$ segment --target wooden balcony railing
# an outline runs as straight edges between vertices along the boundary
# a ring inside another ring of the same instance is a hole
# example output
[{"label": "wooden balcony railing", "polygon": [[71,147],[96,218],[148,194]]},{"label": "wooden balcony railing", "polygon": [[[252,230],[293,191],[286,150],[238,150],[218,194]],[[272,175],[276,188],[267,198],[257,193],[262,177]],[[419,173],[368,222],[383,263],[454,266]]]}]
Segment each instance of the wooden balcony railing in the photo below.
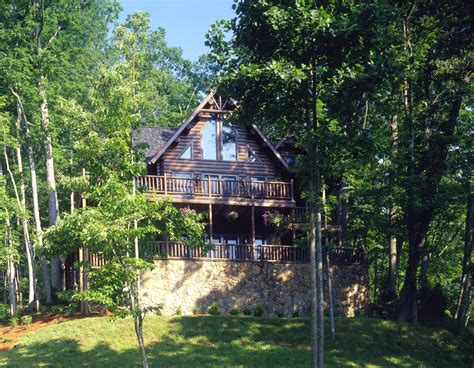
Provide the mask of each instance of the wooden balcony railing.
[{"label": "wooden balcony railing", "polygon": [[[292,262],[309,262],[309,248],[305,247],[298,247],[287,245],[257,245],[253,246],[250,244],[207,244],[197,247],[189,247],[182,243],[176,242],[155,241],[143,243],[140,246],[141,257],[146,258],[159,258],[163,259],[172,258],[224,259],[244,261],[269,261]],[[346,248],[337,248],[329,250],[331,264],[363,264],[363,253],[360,249]]]},{"label": "wooden balcony railing", "polygon": [[185,195],[207,197],[241,197],[257,199],[276,199],[293,200],[293,182],[273,181],[228,180],[204,178],[186,178],[167,176],[154,176],[148,175],[135,178],[136,185],[138,189],[148,192],[166,195]]}]

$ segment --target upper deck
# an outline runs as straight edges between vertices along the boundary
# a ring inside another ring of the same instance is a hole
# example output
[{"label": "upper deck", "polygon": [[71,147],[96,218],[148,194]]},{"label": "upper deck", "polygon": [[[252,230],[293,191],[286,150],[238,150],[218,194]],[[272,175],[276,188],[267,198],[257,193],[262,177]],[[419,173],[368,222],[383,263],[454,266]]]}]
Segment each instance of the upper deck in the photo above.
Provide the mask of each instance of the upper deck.
[{"label": "upper deck", "polygon": [[214,179],[210,177],[204,178],[187,178],[170,176],[166,175],[158,176],[149,175],[136,178],[136,185],[138,189],[158,198],[166,196],[176,203],[220,204],[235,205],[252,205],[264,207],[295,207],[293,181],[276,181],[266,180],[262,181],[239,179],[241,180]]}]

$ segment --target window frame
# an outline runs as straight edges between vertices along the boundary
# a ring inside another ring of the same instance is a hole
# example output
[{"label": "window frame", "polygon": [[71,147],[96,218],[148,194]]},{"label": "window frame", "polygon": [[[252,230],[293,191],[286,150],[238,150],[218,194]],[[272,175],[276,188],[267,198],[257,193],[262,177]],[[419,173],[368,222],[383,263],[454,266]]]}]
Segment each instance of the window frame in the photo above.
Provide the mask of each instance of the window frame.
[{"label": "window frame", "polygon": [[[182,150],[180,152],[177,156],[176,159],[181,160],[193,160],[193,143],[191,142]],[[190,150],[190,158],[183,158],[181,157],[188,149],[189,148]]]}]

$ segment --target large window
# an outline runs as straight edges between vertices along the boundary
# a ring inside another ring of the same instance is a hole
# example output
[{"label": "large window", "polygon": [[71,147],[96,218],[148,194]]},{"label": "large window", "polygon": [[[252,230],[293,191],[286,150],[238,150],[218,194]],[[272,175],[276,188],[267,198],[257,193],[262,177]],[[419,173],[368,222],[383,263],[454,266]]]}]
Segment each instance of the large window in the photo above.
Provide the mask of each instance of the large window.
[{"label": "large window", "polygon": [[202,158],[206,160],[212,160],[237,161],[237,152],[236,131],[230,124],[213,118],[203,129],[201,134]]},{"label": "large window", "polygon": [[222,160],[229,161],[236,161],[237,159],[236,135],[235,131],[229,123],[223,122],[222,127]]},{"label": "large window", "polygon": [[217,125],[217,121],[213,118],[206,126],[202,131],[202,145],[203,159],[216,160],[217,158],[217,131],[216,129]]}]

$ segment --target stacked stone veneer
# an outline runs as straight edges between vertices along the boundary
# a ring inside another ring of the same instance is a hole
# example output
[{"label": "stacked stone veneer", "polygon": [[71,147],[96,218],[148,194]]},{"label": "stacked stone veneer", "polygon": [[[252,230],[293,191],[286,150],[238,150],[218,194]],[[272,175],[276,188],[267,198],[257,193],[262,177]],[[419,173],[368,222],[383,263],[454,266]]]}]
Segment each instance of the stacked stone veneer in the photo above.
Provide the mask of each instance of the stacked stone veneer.
[{"label": "stacked stone veneer", "polygon": [[[172,260],[156,260],[154,270],[143,272],[141,293],[144,305],[148,307],[162,305],[162,312],[166,315],[176,314],[179,309],[184,314],[191,314],[196,310],[200,313],[206,313],[210,304],[216,300],[222,313],[227,313],[232,309],[252,309],[260,303],[265,309],[265,315],[301,316],[309,314],[310,298],[309,280],[310,276],[309,264],[299,263],[241,262],[235,261],[174,259]],[[368,299],[368,282],[366,265],[342,265],[332,267],[333,279],[333,293],[335,314],[349,317],[363,313]],[[327,299],[327,284],[325,279],[325,299]]]}]

